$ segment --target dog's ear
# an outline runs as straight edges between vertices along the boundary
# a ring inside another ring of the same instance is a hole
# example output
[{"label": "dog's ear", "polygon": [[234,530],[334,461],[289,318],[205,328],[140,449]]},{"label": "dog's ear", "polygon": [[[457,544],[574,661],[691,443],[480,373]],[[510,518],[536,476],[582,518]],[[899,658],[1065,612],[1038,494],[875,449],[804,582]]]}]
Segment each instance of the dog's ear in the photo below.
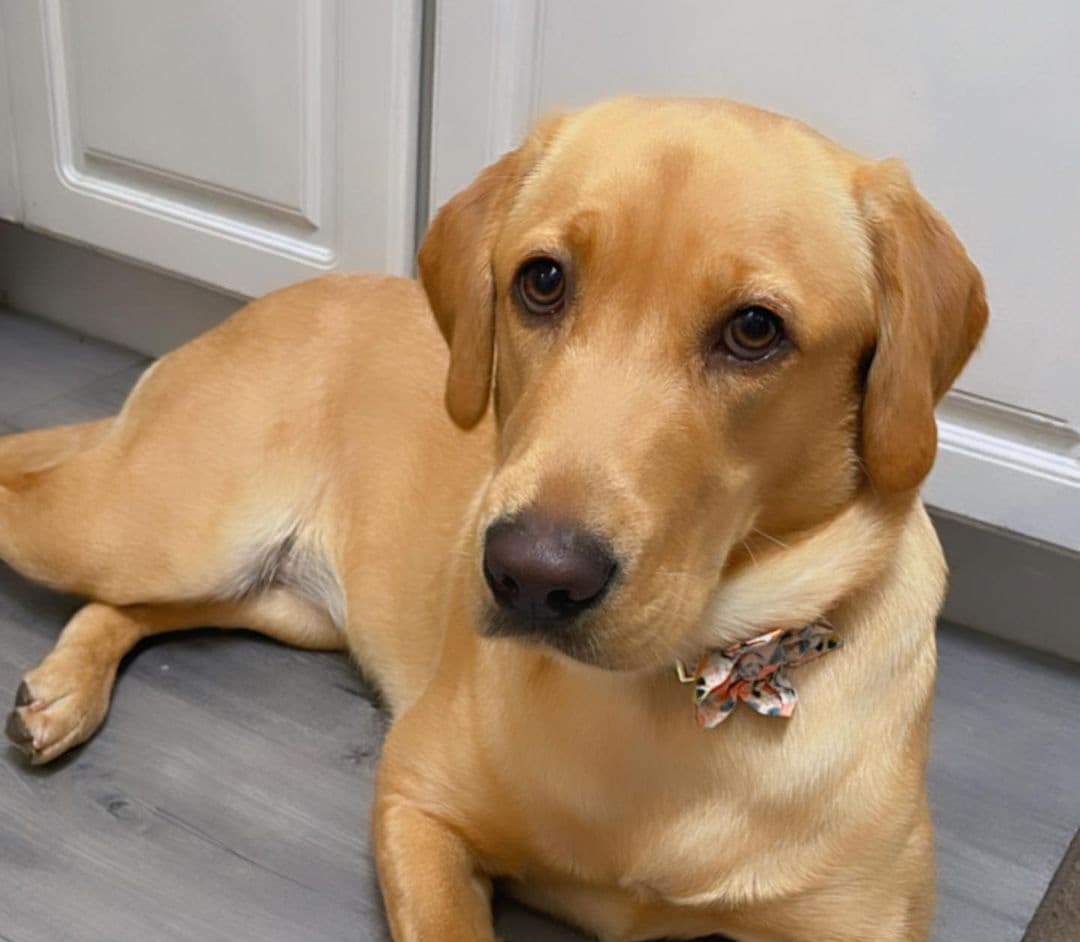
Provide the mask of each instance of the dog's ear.
[{"label": "dog's ear", "polygon": [[861,455],[871,481],[882,492],[901,492],[917,487],[930,470],[936,453],[937,433],[933,409],[964,366],[984,330],[988,314],[982,278],[949,225],[915,189],[904,166],[897,160],[887,160],[861,167],[856,176],[856,194],[870,233],[878,288],[876,344],[866,379],[862,412]]},{"label": "dog's ear", "polygon": [[491,270],[491,256],[505,195],[518,177],[517,168],[522,157],[514,150],[483,170],[472,184],[449,200],[439,211],[421,243],[418,259],[420,277],[439,327],[452,353],[446,385],[446,406],[453,420],[464,429],[474,427],[486,410],[490,394],[494,349],[494,287]]},{"label": "dog's ear", "polygon": [[553,115],[542,121],[523,144],[483,170],[471,185],[448,201],[435,217],[420,246],[418,261],[420,277],[441,331],[450,348],[451,358],[446,387],[446,405],[452,419],[462,428],[471,428],[483,417],[489,402],[493,370],[495,288],[491,269],[493,249],[503,219],[519,189],[522,179],[537,162],[563,116]]}]

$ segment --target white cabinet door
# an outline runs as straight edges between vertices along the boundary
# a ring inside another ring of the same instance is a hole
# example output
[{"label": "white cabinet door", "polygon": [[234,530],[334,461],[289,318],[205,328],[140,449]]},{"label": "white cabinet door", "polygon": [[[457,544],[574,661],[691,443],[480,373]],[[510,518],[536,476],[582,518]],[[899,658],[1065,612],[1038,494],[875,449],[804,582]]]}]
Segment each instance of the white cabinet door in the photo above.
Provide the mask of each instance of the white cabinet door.
[{"label": "white cabinet door", "polygon": [[8,62],[5,54],[4,29],[4,18],[0,15],[0,219],[15,221],[20,218],[21,210],[17,181],[14,134],[9,105],[10,99],[8,84]]},{"label": "white cabinet door", "polygon": [[2,0],[25,223],[238,293],[252,295],[334,268],[407,271],[411,265],[414,222],[415,147],[420,20],[417,0],[391,0],[375,4],[328,0]]},{"label": "white cabinet door", "polygon": [[950,511],[1073,548],[1080,548],[1080,320],[1073,312],[1080,287],[1080,184],[1080,121],[1072,119],[1080,96],[1080,70],[1075,69],[1075,37],[1080,34],[1080,7],[1057,0],[1011,5],[920,0],[897,4],[826,0],[816,3],[616,0],[463,0],[437,8],[431,200],[436,207],[493,157],[509,148],[538,113],[622,93],[723,95],[798,116],[859,152],[904,157],[920,187],[951,220],[987,277],[993,314],[986,341],[939,413],[942,451],[925,493],[929,501]]}]

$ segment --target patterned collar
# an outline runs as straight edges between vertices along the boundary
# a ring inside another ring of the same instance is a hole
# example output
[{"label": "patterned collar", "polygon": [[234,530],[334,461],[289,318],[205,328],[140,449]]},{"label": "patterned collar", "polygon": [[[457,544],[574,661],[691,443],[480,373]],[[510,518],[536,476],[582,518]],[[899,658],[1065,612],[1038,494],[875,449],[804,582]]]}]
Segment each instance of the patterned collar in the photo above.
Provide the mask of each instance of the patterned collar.
[{"label": "patterned collar", "polygon": [[695,684],[695,701],[697,721],[701,727],[711,729],[723,722],[734,710],[740,699],[759,713],[770,716],[791,717],[798,702],[798,695],[785,676],[785,669],[795,668],[839,647],[843,643],[827,620],[819,619],[800,628],[774,630],[744,642],[706,652],[691,673],[681,661],[676,664],[680,681]]}]

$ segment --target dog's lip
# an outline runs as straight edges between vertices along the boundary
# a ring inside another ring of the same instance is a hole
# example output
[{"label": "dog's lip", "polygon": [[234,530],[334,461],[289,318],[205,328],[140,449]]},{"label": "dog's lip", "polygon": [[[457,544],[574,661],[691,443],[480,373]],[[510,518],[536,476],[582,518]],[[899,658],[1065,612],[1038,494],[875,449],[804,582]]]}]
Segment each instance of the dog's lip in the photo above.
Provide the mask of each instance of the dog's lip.
[{"label": "dog's lip", "polygon": [[485,608],[480,623],[481,633],[488,636],[513,637],[542,641],[547,637],[557,637],[581,630],[582,619],[576,618],[569,622],[554,616],[548,616],[532,613],[528,617],[505,609],[490,599],[485,602]]},{"label": "dog's lip", "polygon": [[568,622],[555,618],[546,618],[542,616],[522,616],[505,610],[492,601],[488,601],[478,626],[480,634],[485,637],[514,640],[533,645],[543,645],[585,663],[585,658],[576,656],[573,652],[586,646],[580,639],[591,631],[583,618]]},{"label": "dog's lip", "polygon": [[610,656],[602,642],[594,643],[584,639],[592,636],[594,628],[584,620],[560,626],[566,629],[558,632],[542,631],[538,622],[535,630],[520,631],[498,623],[508,621],[506,611],[489,602],[476,626],[478,634],[487,640],[520,644],[533,649],[539,649],[570,664],[611,673],[633,673],[642,668],[640,664],[626,664],[623,659]]}]

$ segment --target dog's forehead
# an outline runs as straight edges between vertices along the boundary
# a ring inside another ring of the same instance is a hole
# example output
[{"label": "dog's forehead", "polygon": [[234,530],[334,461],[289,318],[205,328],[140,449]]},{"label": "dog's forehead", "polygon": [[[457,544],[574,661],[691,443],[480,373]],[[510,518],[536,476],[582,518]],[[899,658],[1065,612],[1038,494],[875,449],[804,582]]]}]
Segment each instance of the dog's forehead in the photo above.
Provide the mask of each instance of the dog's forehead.
[{"label": "dog's forehead", "polygon": [[555,130],[540,161],[522,185],[509,222],[524,241],[557,242],[565,232],[592,228],[610,243],[632,240],[644,253],[696,251],[770,260],[810,279],[837,276],[842,269],[863,278],[869,270],[866,236],[850,183],[856,159],[798,122],[732,103],[632,100],[620,100],[570,115]]},{"label": "dog's forehead", "polygon": [[581,196],[642,188],[674,197],[683,192],[695,199],[728,200],[736,207],[740,200],[748,200],[759,213],[771,205],[789,210],[821,211],[821,202],[850,196],[849,174],[851,155],[799,122],[756,109],[726,103],[632,100],[617,100],[570,115],[554,128],[542,159],[528,182],[528,189],[544,190],[551,181]]}]

